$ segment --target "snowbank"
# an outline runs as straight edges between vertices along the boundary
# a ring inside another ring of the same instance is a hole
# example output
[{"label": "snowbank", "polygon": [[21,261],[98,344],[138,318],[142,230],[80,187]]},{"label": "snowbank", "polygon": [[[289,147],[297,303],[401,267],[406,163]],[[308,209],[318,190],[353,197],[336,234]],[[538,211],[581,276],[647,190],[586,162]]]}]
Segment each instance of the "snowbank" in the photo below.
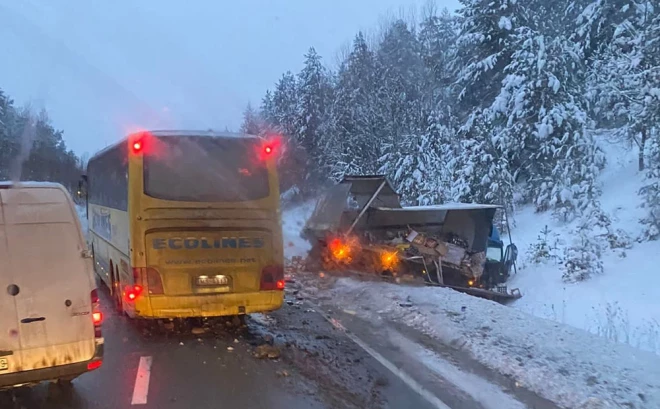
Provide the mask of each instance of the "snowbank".
[{"label": "snowbank", "polygon": [[[603,254],[604,274],[581,283],[573,284],[563,283],[560,264],[550,261],[539,265],[531,264],[526,251],[535,242],[546,225],[549,231],[548,238],[551,242],[557,241],[559,249],[570,242],[572,230],[576,223],[562,224],[552,219],[551,214],[538,214],[528,208],[515,215],[516,227],[511,234],[520,251],[521,263],[518,270],[519,274],[511,279],[509,285],[520,288],[524,296],[513,304],[514,307],[531,314],[584,329],[614,341],[626,343],[642,349],[660,354],[660,286],[649,280],[660,264],[660,254],[657,242],[633,243],[633,248],[626,250],[609,250]],[[609,163],[601,176],[603,192],[601,199],[602,208],[612,218],[612,228],[625,230],[633,239],[639,236],[641,229],[639,221],[643,213],[638,206],[640,199],[637,193],[642,184],[643,175],[638,172],[636,152],[631,152],[616,145],[605,145]]]},{"label": "snowbank", "polygon": [[[339,279],[330,289],[312,288],[313,296],[340,308],[348,306],[364,318],[373,318],[372,313],[386,319],[397,321],[421,331],[445,344],[467,351],[477,361],[516,380],[519,385],[567,408],[582,408],[588,401],[595,408],[660,408],[660,357],[622,344],[613,343],[582,330],[533,316],[521,311],[486,300],[468,296],[448,289],[421,287],[409,287],[377,282],[361,282],[350,279]],[[412,303],[412,307],[407,307],[400,304],[405,301]]]},{"label": "snowbank", "polygon": [[88,222],[86,210],[86,207],[82,205],[76,205],[76,210],[78,214],[79,220],[80,218],[81,227],[84,235],[87,236],[88,230]]},{"label": "snowbank", "polygon": [[301,233],[308,219],[311,215],[317,202],[312,200],[299,205],[282,210],[282,224],[284,243],[284,256],[289,259],[295,256],[305,257],[311,248],[311,243],[303,238],[302,239]]}]

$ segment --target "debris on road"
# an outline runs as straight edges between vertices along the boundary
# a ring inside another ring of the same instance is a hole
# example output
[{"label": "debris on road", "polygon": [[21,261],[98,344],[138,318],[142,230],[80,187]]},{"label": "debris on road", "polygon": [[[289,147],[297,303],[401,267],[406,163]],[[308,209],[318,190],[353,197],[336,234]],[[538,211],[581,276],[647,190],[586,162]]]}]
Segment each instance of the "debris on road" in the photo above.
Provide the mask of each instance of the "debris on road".
[{"label": "debris on road", "polygon": [[289,375],[288,371],[284,370],[282,370],[277,372],[277,375],[283,377],[288,377]]},{"label": "debris on road", "polygon": [[403,301],[399,303],[399,306],[404,307],[412,307],[413,305],[413,303],[412,303],[409,295],[406,299],[406,301]]},{"label": "debris on road", "polygon": [[230,346],[229,347],[228,345],[227,350],[231,352],[232,351],[234,351],[234,348]]},{"label": "debris on road", "polygon": [[194,327],[193,329],[192,327],[191,333],[194,335],[201,335],[207,332],[208,331],[206,328],[198,327]]},{"label": "debris on road", "polygon": [[258,346],[255,350],[254,355],[255,358],[260,359],[268,358],[271,359],[277,359],[280,357],[281,353],[280,349],[271,345],[266,344]]}]

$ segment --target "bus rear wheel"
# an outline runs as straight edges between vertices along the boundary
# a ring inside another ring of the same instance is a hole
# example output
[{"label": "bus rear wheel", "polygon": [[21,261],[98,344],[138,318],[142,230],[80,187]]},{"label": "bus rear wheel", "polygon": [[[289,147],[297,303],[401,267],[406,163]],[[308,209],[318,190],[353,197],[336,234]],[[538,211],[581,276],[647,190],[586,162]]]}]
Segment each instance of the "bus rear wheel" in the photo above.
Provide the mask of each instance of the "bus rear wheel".
[{"label": "bus rear wheel", "polygon": [[115,306],[115,310],[121,315],[123,312],[122,298],[120,286],[118,278],[113,273],[112,280],[112,294]]}]

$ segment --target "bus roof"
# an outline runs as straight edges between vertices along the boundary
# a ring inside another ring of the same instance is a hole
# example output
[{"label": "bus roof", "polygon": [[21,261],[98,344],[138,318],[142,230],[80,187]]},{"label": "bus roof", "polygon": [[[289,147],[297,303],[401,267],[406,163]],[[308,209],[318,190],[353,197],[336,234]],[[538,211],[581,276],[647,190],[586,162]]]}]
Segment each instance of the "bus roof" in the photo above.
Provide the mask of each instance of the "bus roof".
[{"label": "bus roof", "polygon": [[92,156],[89,160],[89,162],[104,154],[114,148],[124,143],[132,136],[140,134],[145,132],[157,137],[162,136],[197,136],[219,138],[240,138],[261,139],[261,137],[254,135],[241,133],[227,132],[219,132],[211,130],[147,130],[143,131],[135,132],[129,134],[117,142],[105,147]]}]

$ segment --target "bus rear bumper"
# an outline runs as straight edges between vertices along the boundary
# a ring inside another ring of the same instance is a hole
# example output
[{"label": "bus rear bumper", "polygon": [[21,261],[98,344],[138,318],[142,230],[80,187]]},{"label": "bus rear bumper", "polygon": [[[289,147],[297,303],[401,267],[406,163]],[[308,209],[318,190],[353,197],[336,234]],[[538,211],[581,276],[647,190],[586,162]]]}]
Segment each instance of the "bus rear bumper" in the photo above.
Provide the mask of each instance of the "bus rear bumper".
[{"label": "bus rear bumper", "polygon": [[186,296],[151,296],[136,305],[134,318],[158,319],[177,318],[210,317],[228,316],[267,312],[277,310],[283,305],[284,297],[284,291],[265,291],[261,292]]}]

